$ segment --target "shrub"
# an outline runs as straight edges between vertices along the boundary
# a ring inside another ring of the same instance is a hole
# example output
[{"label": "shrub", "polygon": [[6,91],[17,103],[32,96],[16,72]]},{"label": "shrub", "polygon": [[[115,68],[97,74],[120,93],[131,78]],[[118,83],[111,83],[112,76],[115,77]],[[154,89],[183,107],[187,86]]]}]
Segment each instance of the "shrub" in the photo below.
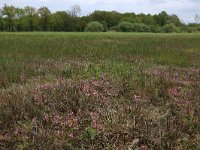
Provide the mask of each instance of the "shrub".
[{"label": "shrub", "polygon": [[187,25],[183,24],[181,28],[182,28],[183,32],[191,33],[193,30],[191,29],[193,28]]},{"label": "shrub", "polygon": [[109,27],[109,31],[114,31],[119,32],[120,30],[119,26],[114,26],[110,28]]},{"label": "shrub", "polygon": [[168,24],[167,24],[163,27],[165,32],[168,33],[177,32],[177,27],[172,23]]},{"label": "shrub", "polygon": [[142,23],[134,23],[134,30],[137,32],[151,32],[151,28],[148,26]]},{"label": "shrub", "polygon": [[192,28],[191,27],[187,27],[185,30],[186,32],[191,33],[192,33]]},{"label": "shrub", "polygon": [[176,27],[176,33],[180,33],[184,31],[183,30],[181,27]]},{"label": "shrub", "polygon": [[88,24],[85,30],[87,32],[103,32],[104,30],[104,28],[102,24],[98,22],[94,21],[96,22],[92,22]]},{"label": "shrub", "polygon": [[[119,31],[126,32],[151,32],[151,28],[148,26],[142,23],[134,23],[133,25],[133,23],[122,21],[124,22],[121,22],[118,26]],[[117,29],[117,27],[114,28]]]},{"label": "shrub", "polygon": [[119,31],[126,32],[130,32],[134,31],[134,24],[133,23],[122,21],[124,22],[120,22],[118,26],[119,30]]},{"label": "shrub", "polygon": [[200,26],[198,26],[197,29],[197,31],[200,31]]},{"label": "shrub", "polygon": [[103,25],[104,29],[103,31],[106,32],[108,31],[108,26],[106,21],[101,21],[100,23]]},{"label": "shrub", "polygon": [[151,32],[156,33],[163,33],[164,31],[162,27],[158,25],[152,25],[151,27],[150,25],[151,31]]}]

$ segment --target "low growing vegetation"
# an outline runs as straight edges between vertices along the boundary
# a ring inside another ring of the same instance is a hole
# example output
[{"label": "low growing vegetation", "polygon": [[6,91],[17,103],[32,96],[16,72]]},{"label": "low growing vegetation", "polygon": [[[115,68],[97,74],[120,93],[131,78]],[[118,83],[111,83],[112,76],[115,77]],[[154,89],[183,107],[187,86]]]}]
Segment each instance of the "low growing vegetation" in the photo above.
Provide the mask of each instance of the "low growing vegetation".
[{"label": "low growing vegetation", "polygon": [[88,24],[85,30],[87,32],[103,32],[105,30],[103,25],[101,23],[97,22],[92,22]]},{"label": "low growing vegetation", "polygon": [[186,34],[118,33],[0,33],[0,149],[95,149],[139,149],[144,150],[153,149],[157,150],[164,149],[191,149],[195,150],[200,148],[200,92],[200,51],[199,34]]}]

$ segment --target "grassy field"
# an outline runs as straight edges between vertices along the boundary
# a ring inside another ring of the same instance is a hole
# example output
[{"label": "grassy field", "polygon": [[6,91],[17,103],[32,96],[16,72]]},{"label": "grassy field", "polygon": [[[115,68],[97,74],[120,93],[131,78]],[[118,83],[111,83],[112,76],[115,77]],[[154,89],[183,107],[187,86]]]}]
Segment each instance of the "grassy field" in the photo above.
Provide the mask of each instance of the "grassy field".
[{"label": "grassy field", "polygon": [[200,149],[200,34],[172,34],[130,33],[0,33],[0,148],[5,149],[113,149],[139,149],[143,150],[154,149]]}]

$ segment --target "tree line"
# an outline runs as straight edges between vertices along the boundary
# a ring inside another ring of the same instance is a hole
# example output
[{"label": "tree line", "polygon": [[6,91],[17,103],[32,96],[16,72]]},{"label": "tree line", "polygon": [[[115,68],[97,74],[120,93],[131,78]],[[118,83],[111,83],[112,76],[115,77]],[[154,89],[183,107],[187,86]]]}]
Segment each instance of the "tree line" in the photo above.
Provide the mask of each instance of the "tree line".
[{"label": "tree line", "polygon": [[43,7],[37,9],[31,6],[27,6],[23,8],[14,7],[14,6],[5,4],[0,10],[0,31],[7,31],[11,32],[18,31],[59,31],[72,32],[70,31],[82,32],[86,30],[91,31],[88,26],[89,24],[94,31],[99,31],[93,29],[96,28],[97,22],[103,27],[102,31],[106,32],[107,31],[139,32],[192,32],[194,29],[199,30],[199,26],[194,25],[187,25],[181,22],[177,15],[174,14],[170,15],[163,11],[158,14],[153,15],[140,13],[141,14],[129,13],[121,13],[114,11],[101,11],[97,10],[86,16],[81,16],[81,9],[79,5],[72,6],[70,10],[65,11],[61,11],[51,12],[49,8],[43,6]]}]

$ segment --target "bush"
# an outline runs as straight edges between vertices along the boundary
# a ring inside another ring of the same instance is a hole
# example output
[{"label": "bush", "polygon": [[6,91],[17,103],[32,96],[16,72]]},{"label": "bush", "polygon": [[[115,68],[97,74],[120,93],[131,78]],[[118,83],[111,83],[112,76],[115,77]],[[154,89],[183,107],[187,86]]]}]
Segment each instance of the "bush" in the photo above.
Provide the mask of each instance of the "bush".
[{"label": "bush", "polygon": [[151,32],[156,33],[163,33],[164,31],[162,27],[158,25],[152,25],[151,27],[150,25],[151,31]]},{"label": "bush", "polygon": [[184,23],[181,27],[183,32],[192,33],[193,30],[191,29],[193,28],[185,24]]},{"label": "bush", "polygon": [[119,31],[126,32],[133,32],[134,30],[134,24],[133,23],[122,21],[124,22],[120,22],[118,26],[119,30]]},{"label": "bush", "polygon": [[186,32],[191,33],[192,33],[192,28],[191,27],[187,27],[185,30]]},{"label": "bush", "polygon": [[98,22],[94,21],[96,22],[92,22],[88,24],[85,30],[87,32],[103,32],[104,30],[104,28],[102,24]]},{"label": "bush", "polygon": [[104,29],[103,31],[106,32],[108,31],[108,26],[106,21],[101,21],[100,23],[103,25]]},{"label": "bush", "polygon": [[200,31],[200,26],[198,26],[197,29],[197,31]]},{"label": "bush", "polygon": [[148,26],[142,23],[134,23],[134,30],[137,32],[151,32],[151,28]]},{"label": "bush", "polygon": [[118,26],[119,31],[126,32],[151,32],[151,28],[148,26],[142,23],[134,23],[133,25],[133,23],[122,21],[124,22],[121,22]]},{"label": "bush", "polygon": [[168,24],[167,24],[163,27],[165,32],[168,33],[177,32],[178,30],[176,26],[172,23]]},{"label": "bush", "polygon": [[110,27],[109,30],[109,31],[113,31],[120,32],[120,30],[119,26],[112,26],[114,27]]}]

